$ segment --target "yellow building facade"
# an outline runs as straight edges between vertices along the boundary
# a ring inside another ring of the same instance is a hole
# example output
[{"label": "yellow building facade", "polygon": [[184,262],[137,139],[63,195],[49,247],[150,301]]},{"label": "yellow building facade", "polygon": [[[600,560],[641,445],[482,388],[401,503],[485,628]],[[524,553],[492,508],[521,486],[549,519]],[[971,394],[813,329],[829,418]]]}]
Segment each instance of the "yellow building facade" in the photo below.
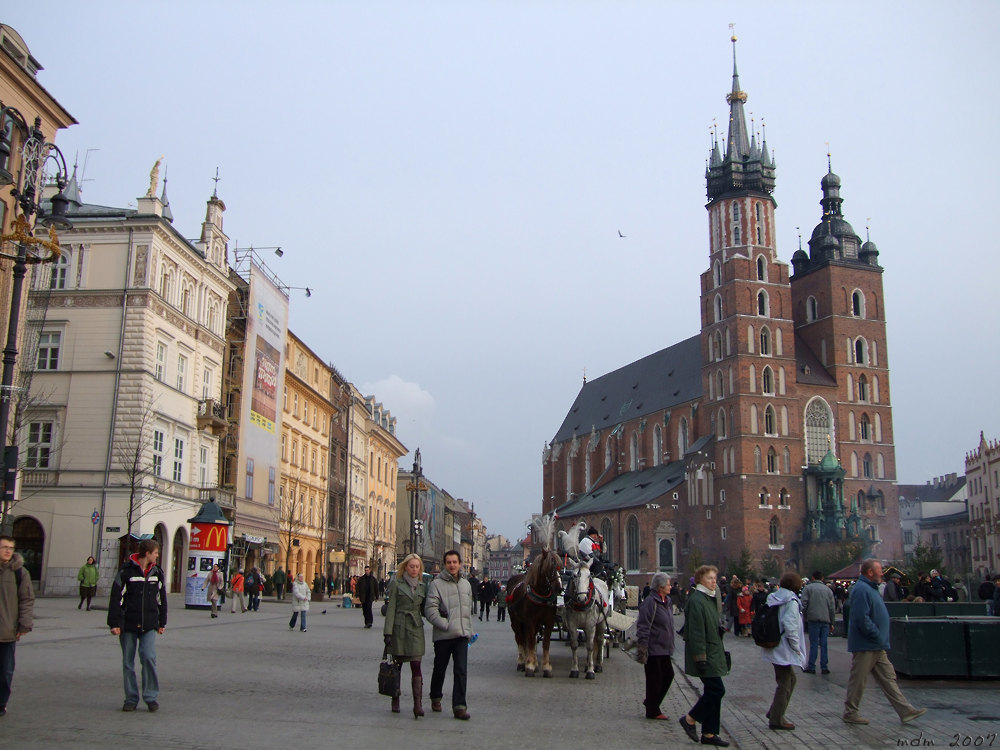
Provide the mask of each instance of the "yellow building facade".
[{"label": "yellow building facade", "polygon": [[309,584],[317,574],[323,576],[326,568],[328,515],[330,430],[337,413],[334,401],[336,387],[331,369],[303,342],[289,330],[287,339],[286,366],[284,378],[279,497],[280,501],[279,522],[280,553],[278,564],[292,575],[302,573]]},{"label": "yellow building facade", "polygon": [[365,402],[368,413],[366,421],[366,432],[368,447],[368,480],[367,511],[365,535],[373,574],[384,578],[396,568],[396,490],[399,459],[407,454],[408,450],[396,437],[396,419],[372,396],[365,396]]}]

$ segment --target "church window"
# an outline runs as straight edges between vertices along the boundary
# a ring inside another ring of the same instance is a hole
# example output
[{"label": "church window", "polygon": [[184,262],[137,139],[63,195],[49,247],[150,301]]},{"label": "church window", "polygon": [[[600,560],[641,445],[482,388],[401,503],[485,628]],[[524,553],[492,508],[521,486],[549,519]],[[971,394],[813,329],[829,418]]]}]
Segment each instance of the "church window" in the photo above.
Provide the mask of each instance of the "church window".
[{"label": "church window", "polygon": [[858,477],[858,456],[856,452],[853,452],[851,458],[851,471],[852,477]]},{"label": "church window", "polygon": [[661,539],[658,546],[659,566],[659,570],[674,570],[673,542],[669,539]]},{"label": "church window", "polygon": [[772,517],[769,527],[769,543],[773,546],[777,546],[781,544],[781,540],[780,523],[777,517]]},{"label": "church window", "polygon": [[807,463],[811,465],[820,463],[831,445],[832,434],[831,430],[832,422],[830,409],[826,401],[818,397],[809,402],[805,412],[806,444]]},{"label": "church window", "polygon": [[725,333],[725,342],[726,356],[729,356],[731,353],[731,345],[730,332],[727,326]]},{"label": "church window", "polygon": [[658,424],[654,426],[653,435],[653,455],[652,457],[653,465],[656,466],[660,464],[662,459],[662,427]]},{"label": "church window", "polygon": [[717,423],[718,425],[718,431],[719,437],[723,438],[727,437],[726,420],[726,416],[725,409],[720,409]]},{"label": "church window", "polygon": [[863,293],[859,290],[855,290],[852,295],[852,313],[855,317],[864,318],[865,316],[865,302]]},{"label": "church window", "polygon": [[750,363],[749,368],[749,374],[750,392],[756,392],[756,370],[754,365]]},{"label": "church window", "polygon": [[852,374],[848,372],[847,377],[847,399],[850,403],[854,401],[854,379]]},{"label": "church window", "polygon": [[884,458],[882,454],[877,454],[876,459],[876,464],[877,478],[881,479],[885,479],[885,471]]},{"label": "church window", "polygon": [[592,469],[592,456],[591,451],[587,450],[585,456],[585,482],[584,491],[588,493],[591,487]]},{"label": "church window", "polygon": [[717,331],[715,334],[715,355],[717,360],[721,360],[723,358],[722,341],[722,337],[721,332]]},{"label": "church window", "polygon": [[807,322],[813,322],[817,320],[818,316],[818,304],[816,298],[811,296],[807,299],[806,306],[806,316]]},{"label": "church window", "polygon": [[786,395],[786,380],[785,371],[783,367],[779,368],[778,391],[779,395]]},{"label": "church window", "polygon": [[872,468],[872,457],[870,453],[865,453],[863,461],[863,474],[866,479],[869,479],[873,477]]},{"label": "church window", "polygon": [[739,226],[734,226],[733,232],[734,244],[739,245],[741,241],[741,232]]},{"label": "church window", "polygon": [[782,435],[787,436],[788,434],[788,410],[787,406],[781,406],[781,429]]},{"label": "church window", "polygon": [[738,203],[734,202],[732,205],[733,221],[738,223],[740,220],[740,208]]},{"label": "church window", "polygon": [[631,436],[630,447],[630,465],[631,471],[637,471],[639,467],[639,453],[638,436],[634,431]]},{"label": "church window", "polygon": [[715,261],[713,268],[713,278],[714,288],[718,288],[722,284],[721,264],[719,261]]},{"label": "church window", "polygon": [[730,394],[734,393],[735,389],[734,388],[734,369],[731,365],[729,368],[729,390]]},{"label": "church window", "polygon": [[[761,464],[761,455],[762,457],[760,446],[755,446],[754,453],[754,469],[756,473],[760,473],[762,469]],[[765,504],[763,498],[762,500],[762,504]]]},{"label": "church window", "polygon": [[710,401],[715,399],[714,390],[714,377],[710,374],[708,375],[709,395],[708,393]]},{"label": "church window", "polygon": [[758,225],[756,228],[757,242],[758,245],[763,244],[762,241],[762,230],[761,226]]},{"label": "church window", "polygon": [[767,293],[763,290],[758,292],[757,299],[757,315],[764,317],[769,317],[769,302]]},{"label": "church window", "polygon": [[852,442],[856,440],[856,424],[855,415],[853,411],[849,413],[849,438]]},{"label": "church window", "polygon": [[710,433],[714,435],[716,434],[716,418],[714,412],[710,416]]},{"label": "church window", "polygon": [[847,362],[851,364],[855,363],[855,349],[853,340],[849,336],[846,340],[847,352]]},{"label": "church window", "polygon": [[630,571],[639,571],[640,546],[640,533],[638,521],[634,515],[629,517],[626,528],[626,568]]},{"label": "church window", "polygon": [[756,404],[752,404],[750,411],[751,433],[757,434],[758,430],[758,412]]},{"label": "church window", "polygon": [[[757,280],[762,281],[766,281],[766,263],[763,255],[757,257]],[[759,227],[758,232],[759,234]]]},{"label": "church window", "polygon": [[[781,488],[779,495],[779,508],[790,508],[790,497],[789,493],[786,488]],[[788,453],[787,448],[785,452],[787,458]],[[789,473],[787,469],[786,469],[786,473]],[[787,460],[786,462],[786,466],[787,468]]]},{"label": "church window", "polygon": [[[791,472],[790,453],[788,448],[786,447],[783,452],[783,466],[785,474],[790,474]],[[782,505],[787,505],[786,496],[787,494],[785,490],[782,490]]]},{"label": "church window", "polygon": [[769,492],[766,487],[762,487],[758,494],[759,504],[762,507],[767,507],[769,499]]},{"label": "church window", "polygon": [[878,348],[877,341],[873,340],[871,343],[870,361],[871,367],[878,367]]},{"label": "church window", "polygon": [[880,443],[882,442],[882,423],[880,414],[876,413],[875,415],[874,430],[874,441]]},{"label": "church window", "polygon": [[774,395],[774,379],[773,372],[770,367],[764,367],[762,375],[762,392],[769,395]]},{"label": "church window", "polygon": [[721,369],[717,373],[717,394],[716,398],[721,400],[724,396],[724,384],[723,375]]},{"label": "church window", "polygon": [[747,329],[747,334],[748,352],[752,354],[754,353],[755,345],[755,331],[753,325],[749,325]]},{"label": "church window", "polygon": [[689,441],[688,422],[686,418],[682,418],[678,427],[678,446],[681,457],[686,452],[689,446],[688,439]]},{"label": "church window", "polygon": [[871,427],[868,415],[863,413],[860,420],[860,436],[862,441],[870,442],[871,438]]},{"label": "church window", "polygon": [[859,402],[866,403],[869,401],[869,390],[867,378],[864,374],[861,374],[858,379],[858,398]]},{"label": "church window", "polygon": [[767,458],[767,473],[777,473],[777,456],[775,451],[773,447],[768,449],[766,460]]},{"label": "church window", "polygon": [[728,458],[728,454],[729,456],[728,450],[723,450],[723,473],[724,475],[729,473]]},{"label": "church window", "polygon": [[612,461],[612,437],[609,436],[606,442],[605,457],[605,469],[610,468]]},{"label": "church window", "polygon": [[723,303],[721,295],[717,294],[714,302],[715,322],[720,322],[723,318]]},{"label": "church window", "polygon": [[766,326],[761,328],[760,337],[760,354],[763,356],[771,356],[771,337],[769,329]]},{"label": "church window", "polygon": [[774,336],[775,350],[776,356],[783,356],[783,351],[782,332],[780,328],[776,328]]},{"label": "church window", "polygon": [[867,356],[866,358],[867,344],[864,338],[860,337],[854,342],[854,350],[855,360],[857,364],[862,365],[866,364]]},{"label": "church window", "polygon": [[765,409],[765,433],[768,435],[777,435],[776,419],[774,407],[769,404]]},{"label": "church window", "polygon": [[734,418],[734,409],[731,405],[729,413],[729,429],[735,433],[737,432],[737,425]]}]

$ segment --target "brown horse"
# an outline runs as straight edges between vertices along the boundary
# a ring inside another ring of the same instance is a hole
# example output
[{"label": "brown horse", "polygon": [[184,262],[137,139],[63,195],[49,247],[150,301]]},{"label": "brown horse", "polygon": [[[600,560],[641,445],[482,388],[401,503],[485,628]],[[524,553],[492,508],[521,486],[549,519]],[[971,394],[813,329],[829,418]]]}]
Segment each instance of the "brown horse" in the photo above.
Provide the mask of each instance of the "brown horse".
[{"label": "brown horse", "polygon": [[542,553],[534,560],[527,574],[523,574],[512,577],[507,584],[508,613],[519,651],[517,670],[524,671],[527,677],[533,677],[537,668],[537,632],[541,628],[543,639],[542,670],[543,677],[552,677],[552,669],[549,659],[551,633],[555,624],[557,599],[562,589],[560,574],[561,565],[557,554],[548,549],[543,549]]}]

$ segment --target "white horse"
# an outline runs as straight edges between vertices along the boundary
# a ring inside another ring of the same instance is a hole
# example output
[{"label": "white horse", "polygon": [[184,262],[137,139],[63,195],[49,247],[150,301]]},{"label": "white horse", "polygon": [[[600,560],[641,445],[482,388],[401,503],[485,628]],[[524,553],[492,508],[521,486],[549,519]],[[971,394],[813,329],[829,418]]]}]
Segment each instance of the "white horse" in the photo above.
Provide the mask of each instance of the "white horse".
[{"label": "white horse", "polygon": [[579,672],[577,651],[578,645],[578,630],[584,630],[584,641],[587,651],[586,679],[595,679],[595,672],[603,672],[603,651],[605,635],[605,608],[609,600],[608,586],[602,580],[593,578],[590,574],[590,562],[572,561],[568,564],[577,566],[571,583],[564,596],[564,610],[563,619],[569,635],[569,642],[572,652],[572,669],[569,676],[573,678],[579,677]]}]

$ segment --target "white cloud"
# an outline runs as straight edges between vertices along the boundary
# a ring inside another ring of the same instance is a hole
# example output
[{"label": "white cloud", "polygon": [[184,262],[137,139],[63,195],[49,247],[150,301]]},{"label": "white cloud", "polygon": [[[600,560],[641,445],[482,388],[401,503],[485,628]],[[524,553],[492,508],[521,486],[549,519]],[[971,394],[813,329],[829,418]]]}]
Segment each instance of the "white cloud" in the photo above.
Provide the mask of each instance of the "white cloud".
[{"label": "white cloud", "polygon": [[435,411],[436,403],[430,393],[424,390],[416,383],[406,381],[394,374],[375,383],[366,383],[362,385],[361,390],[366,395],[374,395],[377,402],[381,402],[384,406],[401,424],[408,423],[415,419],[427,418]]}]

